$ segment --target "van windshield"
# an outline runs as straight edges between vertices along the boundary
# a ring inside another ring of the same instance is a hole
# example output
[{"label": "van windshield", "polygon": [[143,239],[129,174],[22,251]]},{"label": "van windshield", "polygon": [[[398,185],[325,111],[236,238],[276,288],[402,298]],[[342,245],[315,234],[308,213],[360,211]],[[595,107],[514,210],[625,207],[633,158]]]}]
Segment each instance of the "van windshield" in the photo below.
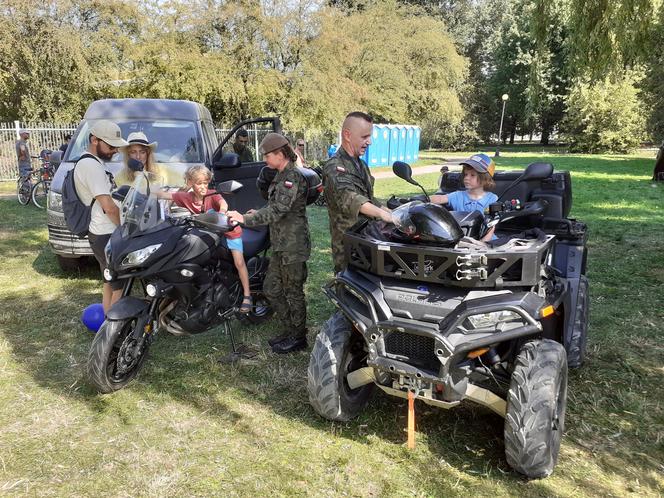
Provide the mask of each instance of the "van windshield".
[{"label": "van windshield", "polygon": [[[127,137],[130,133],[139,131],[144,133],[150,142],[158,142],[155,151],[155,160],[160,163],[201,163],[205,161],[202,140],[197,123],[193,121],[171,120],[113,120],[121,127],[123,139]],[[65,161],[76,162],[89,146],[89,139],[90,129],[97,120],[87,120],[81,123],[75,140],[67,149]],[[114,155],[111,161],[118,162],[122,160],[122,150]]]}]

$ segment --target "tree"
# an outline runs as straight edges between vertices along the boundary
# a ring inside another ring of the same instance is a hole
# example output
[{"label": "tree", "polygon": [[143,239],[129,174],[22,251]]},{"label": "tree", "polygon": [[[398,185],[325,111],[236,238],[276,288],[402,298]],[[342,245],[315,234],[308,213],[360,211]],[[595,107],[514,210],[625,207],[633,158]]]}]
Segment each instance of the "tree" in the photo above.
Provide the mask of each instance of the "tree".
[{"label": "tree", "polygon": [[645,136],[645,123],[642,106],[639,100],[636,85],[640,75],[631,72],[619,81],[608,77],[601,81],[579,83],[573,87],[568,100],[568,111],[564,126],[564,132],[569,141],[571,151],[598,153],[610,152],[615,153],[625,153],[637,147]]}]

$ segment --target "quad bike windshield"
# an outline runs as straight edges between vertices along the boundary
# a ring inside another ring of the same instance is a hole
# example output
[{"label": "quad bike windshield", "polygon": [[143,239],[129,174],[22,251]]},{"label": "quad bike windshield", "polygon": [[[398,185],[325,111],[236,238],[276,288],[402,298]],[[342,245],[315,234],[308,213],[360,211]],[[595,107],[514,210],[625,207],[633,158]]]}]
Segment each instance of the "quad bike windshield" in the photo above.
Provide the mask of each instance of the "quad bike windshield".
[{"label": "quad bike windshield", "polygon": [[458,223],[450,213],[442,207],[434,204],[417,201],[412,201],[397,208],[392,212],[395,224],[399,232],[407,238],[420,242],[426,242],[448,247],[453,246],[463,237],[463,233]]},{"label": "quad bike windshield", "polygon": [[153,228],[165,220],[165,215],[164,210],[157,197],[156,192],[159,187],[150,174],[144,172],[137,176],[127,193],[121,206],[121,233],[123,238],[128,238],[140,232],[144,232]]}]

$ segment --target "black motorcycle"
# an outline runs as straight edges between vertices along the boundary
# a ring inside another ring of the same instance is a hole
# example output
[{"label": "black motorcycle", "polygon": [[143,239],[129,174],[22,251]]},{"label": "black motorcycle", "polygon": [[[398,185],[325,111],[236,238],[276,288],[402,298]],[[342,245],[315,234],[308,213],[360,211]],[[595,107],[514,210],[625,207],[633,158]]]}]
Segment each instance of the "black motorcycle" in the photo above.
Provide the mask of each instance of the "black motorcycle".
[{"label": "black motorcycle", "polygon": [[[151,184],[147,174],[141,174],[124,196],[121,209],[121,224],[112,235],[106,249],[107,267],[103,275],[106,281],[124,280],[122,298],[110,309],[92,344],[88,360],[88,376],[92,384],[103,394],[121,389],[131,381],[141,369],[153,338],[163,330],[175,335],[197,334],[221,325],[232,336],[230,321],[237,313],[244,294],[224,234],[235,227],[224,214],[213,212],[181,218],[168,217],[163,203],[156,195],[157,186]],[[245,228],[242,236],[254,305],[250,313],[242,317],[255,324],[269,317],[271,310],[261,290],[269,262],[265,254],[269,245],[268,231]],[[217,192],[227,195],[241,189],[242,185],[234,180],[217,184]],[[136,283],[140,283],[143,296],[139,297],[132,291]]]}]

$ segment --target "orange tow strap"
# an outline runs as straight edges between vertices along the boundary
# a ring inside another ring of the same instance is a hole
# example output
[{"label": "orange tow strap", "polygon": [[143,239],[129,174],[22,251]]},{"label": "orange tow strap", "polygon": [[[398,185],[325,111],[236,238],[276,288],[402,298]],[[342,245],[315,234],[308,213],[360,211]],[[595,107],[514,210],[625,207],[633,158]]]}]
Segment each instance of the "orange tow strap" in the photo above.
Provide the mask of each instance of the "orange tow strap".
[{"label": "orange tow strap", "polygon": [[408,441],[407,445],[409,449],[415,449],[415,421],[414,400],[414,396],[413,392],[409,390],[408,393]]}]

